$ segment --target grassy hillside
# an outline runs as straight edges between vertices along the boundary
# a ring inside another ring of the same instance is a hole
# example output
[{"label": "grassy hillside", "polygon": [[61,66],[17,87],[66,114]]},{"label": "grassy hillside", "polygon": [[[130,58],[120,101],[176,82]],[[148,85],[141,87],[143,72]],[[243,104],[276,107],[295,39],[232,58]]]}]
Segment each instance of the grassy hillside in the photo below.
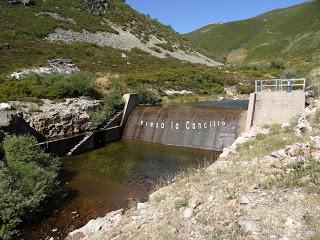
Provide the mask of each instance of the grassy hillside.
[{"label": "grassy hillside", "polygon": [[317,0],[287,8],[273,11],[267,13],[247,20],[218,24],[209,25],[186,35],[189,38],[204,52],[210,56],[221,60],[226,58],[230,62],[258,62],[269,61],[277,58],[282,59],[292,64],[301,64],[301,62],[310,62],[318,58],[320,50],[320,1]]},{"label": "grassy hillside", "polygon": [[[108,0],[109,5],[107,9],[100,10],[89,5],[83,0],[36,0],[34,5],[27,6],[19,5],[10,5],[5,1],[0,1],[0,101],[17,100],[35,100],[46,97],[53,99],[83,95],[94,97],[97,91],[101,97],[115,91],[119,93],[131,91],[142,92],[147,89],[159,95],[163,95],[165,89],[189,90],[196,94],[203,95],[216,95],[225,93],[223,86],[239,85],[241,92],[251,91],[253,79],[278,77],[283,69],[265,67],[253,68],[240,67],[234,68],[214,68],[198,64],[193,64],[170,57],[159,58],[137,48],[128,51],[105,46],[100,46],[84,42],[73,42],[69,44],[63,42],[49,41],[45,38],[56,29],[72,30],[78,32],[105,32],[117,34],[120,28],[134,35],[143,42],[147,42],[154,37],[165,40],[163,44],[156,44],[157,51],[173,51],[177,50],[191,51],[190,42],[169,27],[133,10],[121,0]],[[47,59],[66,58],[73,60],[82,72],[86,72],[66,77],[58,75],[41,77],[32,75],[23,80],[17,81],[6,78],[9,73],[32,67],[47,66]],[[78,81],[82,81],[81,90],[79,90]],[[244,82],[246,86],[239,84]]]},{"label": "grassy hillside", "polygon": [[[81,32],[84,30],[92,33],[99,31],[103,32],[118,33],[108,22],[111,22],[119,26],[124,30],[128,30],[144,42],[148,41],[151,35],[167,41],[167,45],[171,47],[175,45],[182,49],[188,49],[185,40],[168,26],[166,26],[142,14],[138,13],[120,0],[108,0],[109,6],[107,10],[101,10],[93,8],[83,0],[48,0],[44,1],[40,0],[36,0],[34,5],[27,6],[19,5],[10,5],[5,1],[0,1],[0,73],[4,74],[24,68],[35,66],[45,65],[48,59],[57,58],[71,58],[81,69],[93,71],[124,72],[141,67],[175,66],[183,64],[180,62],[169,58],[165,59],[159,59],[139,50],[128,52],[121,50],[114,49],[110,47],[101,47],[91,44],[76,42],[78,43],[66,44],[46,41],[45,38],[57,28]],[[46,13],[51,13],[58,14],[59,18],[54,18]],[[128,56],[127,60],[121,57],[122,52],[125,52]]]}]

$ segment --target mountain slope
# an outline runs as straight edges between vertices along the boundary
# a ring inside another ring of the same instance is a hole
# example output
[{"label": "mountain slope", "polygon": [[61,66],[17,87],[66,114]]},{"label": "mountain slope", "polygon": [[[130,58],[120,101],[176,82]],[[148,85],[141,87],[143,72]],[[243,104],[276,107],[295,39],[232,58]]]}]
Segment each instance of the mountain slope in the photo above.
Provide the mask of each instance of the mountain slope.
[{"label": "mountain slope", "polygon": [[229,62],[256,62],[279,58],[292,62],[304,60],[309,61],[314,57],[319,54],[320,48],[320,0],[308,2],[291,7],[272,11],[247,20],[218,24],[209,25],[185,35],[201,48],[202,52],[206,52],[210,56],[220,59],[227,58]]},{"label": "mountain slope", "polygon": [[18,4],[10,4],[6,1],[0,1],[0,72],[5,73],[27,67],[43,65],[48,59],[57,58],[71,58],[80,68],[95,71],[121,71],[154,65],[164,65],[181,64],[173,59],[194,63],[200,63],[212,66],[217,65],[216,62],[190,49],[186,41],[178,34],[170,28],[137,12],[120,0],[45,0],[35,0],[33,4],[28,5]]}]

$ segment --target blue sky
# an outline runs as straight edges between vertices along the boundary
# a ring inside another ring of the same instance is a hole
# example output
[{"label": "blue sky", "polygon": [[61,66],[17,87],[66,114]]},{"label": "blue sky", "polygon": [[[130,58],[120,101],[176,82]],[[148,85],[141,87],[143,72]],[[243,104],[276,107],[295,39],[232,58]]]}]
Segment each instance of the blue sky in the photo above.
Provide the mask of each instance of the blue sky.
[{"label": "blue sky", "polygon": [[146,14],[150,14],[152,18],[157,18],[161,22],[165,24],[170,24],[177,32],[184,33],[189,32],[214,22],[226,22],[249,18],[277,8],[282,8],[304,2],[307,0],[127,0],[126,2],[132,7],[142,13]]}]

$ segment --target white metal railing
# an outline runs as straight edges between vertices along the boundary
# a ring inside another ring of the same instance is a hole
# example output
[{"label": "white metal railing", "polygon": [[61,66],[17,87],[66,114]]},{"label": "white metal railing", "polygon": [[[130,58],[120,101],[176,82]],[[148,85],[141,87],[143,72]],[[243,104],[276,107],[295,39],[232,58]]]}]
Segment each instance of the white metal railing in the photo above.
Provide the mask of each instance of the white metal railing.
[{"label": "white metal railing", "polygon": [[298,90],[302,90],[305,91],[306,85],[306,81],[305,77],[300,79],[283,79],[263,80],[257,80],[255,83],[255,92],[270,91],[285,91],[290,92]]}]

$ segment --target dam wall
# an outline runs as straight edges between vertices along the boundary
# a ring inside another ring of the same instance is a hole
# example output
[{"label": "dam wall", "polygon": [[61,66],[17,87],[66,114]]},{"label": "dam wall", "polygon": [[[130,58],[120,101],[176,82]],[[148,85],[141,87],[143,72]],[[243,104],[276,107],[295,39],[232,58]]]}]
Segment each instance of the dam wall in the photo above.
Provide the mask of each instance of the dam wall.
[{"label": "dam wall", "polygon": [[225,148],[231,146],[240,132],[244,130],[244,124],[240,124],[245,117],[242,110],[238,109],[199,108],[177,107],[170,107],[166,108],[156,107],[136,107],[133,111],[128,120],[124,131],[123,138],[126,139],[138,140],[163,144],[195,148],[218,151],[221,151]]}]

